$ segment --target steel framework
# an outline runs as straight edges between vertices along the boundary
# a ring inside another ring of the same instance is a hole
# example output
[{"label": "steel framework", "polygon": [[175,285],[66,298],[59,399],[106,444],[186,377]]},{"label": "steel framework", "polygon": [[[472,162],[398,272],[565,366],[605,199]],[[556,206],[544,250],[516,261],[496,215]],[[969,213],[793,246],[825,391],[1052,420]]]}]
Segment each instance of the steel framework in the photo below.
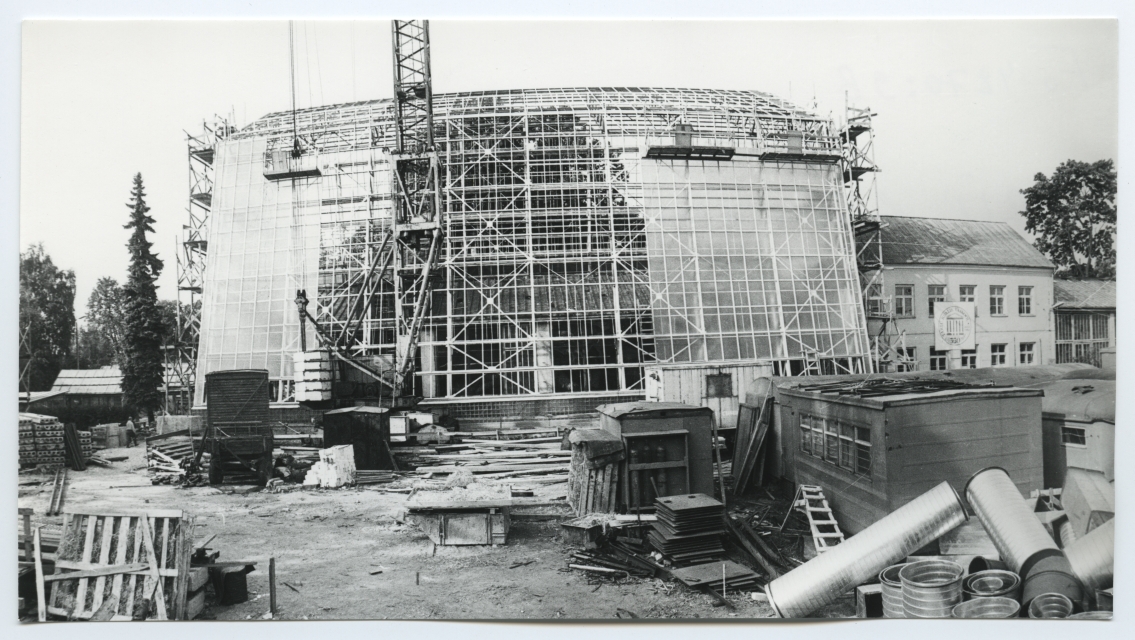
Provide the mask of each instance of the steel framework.
[{"label": "steel framework", "polygon": [[905,341],[905,334],[897,330],[891,296],[886,294],[883,273],[882,223],[878,208],[876,175],[879,170],[874,157],[874,115],[869,108],[863,109],[847,106],[845,112],[845,125],[841,133],[845,189],[856,242],[856,255],[863,291],[873,367],[878,372],[908,371],[917,369],[917,361],[909,356]]},{"label": "steel framework", "polygon": [[[868,352],[847,207],[839,167],[842,145],[830,122],[761,92],[688,89],[572,88],[434,94],[433,139],[438,161],[397,154],[396,102],[383,100],[269,114],[224,143],[225,176],[234,176],[222,199],[227,259],[240,260],[245,273],[276,274],[277,247],[250,245],[282,236],[267,221],[310,244],[307,261],[294,266],[318,281],[312,315],[328,338],[370,369],[390,369],[400,335],[419,335],[418,349],[402,350],[413,369],[413,394],[452,400],[553,394],[642,395],[644,365],[654,362],[776,361],[785,373],[804,373],[808,361],[827,363],[813,371],[863,370]],[[248,325],[215,320],[217,351],[207,354],[209,366],[265,362],[275,377],[289,377],[288,358],[271,354],[295,348],[294,328],[275,329],[273,311],[279,303],[294,307],[282,293],[258,300],[265,288],[284,290],[268,281],[256,291],[228,290],[205,313],[247,308]],[[394,274],[391,228],[428,222],[429,205],[406,195],[426,183],[432,166],[438,166],[438,188],[423,190],[437,202],[438,244],[428,224],[416,247],[415,277],[428,261],[427,245],[437,247],[436,286],[420,305],[420,332],[398,326],[398,317],[413,319],[396,300]],[[295,134],[318,160],[320,176],[295,177],[296,187],[265,187],[258,164],[273,148],[290,149]],[[674,145],[679,124],[695,147],[733,150],[728,160],[649,156],[650,150]],[[404,75],[405,118],[420,122],[420,76]],[[254,339],[268,335],[267,360],[260,360]],[[703,234],[691,225],[696,218],[714,226]],[[425,133],[410,144],[429,152]],[[399,157],[418,163],[396,168]],[[246,207],[258,222],[244,222]]]}]

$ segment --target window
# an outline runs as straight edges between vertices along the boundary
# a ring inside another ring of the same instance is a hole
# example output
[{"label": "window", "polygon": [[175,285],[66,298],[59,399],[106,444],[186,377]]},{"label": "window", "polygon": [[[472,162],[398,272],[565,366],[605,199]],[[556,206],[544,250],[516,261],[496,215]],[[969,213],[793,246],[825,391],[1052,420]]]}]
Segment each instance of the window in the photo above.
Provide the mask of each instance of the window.
[{"label": "window", "polygon": [[1025,316],[1032,315],[1032,296],[1033,286],[1020,286],[1018,289],[1018,314]]},{"label": "window", "polygon": [[996,316],[1001,315],[1005,315],[1004,308],[1004,294],[1005,286],[1001,285],[990,286],[990,314]]},{"label": "window", "polygon": [[1020,343],[1019,348],[1019,363],[1023,365],[1029,365],[1034,364],[1035,354],[1035,343]]},{"label": "window", "polygon": [[937,370],[947,370],[947,352],[931,348],[930,351],[930,370],[934,371]]},{"label": "window", "polygon": [[962,350],[961,354],[961,368],[977,368],[977,348],[970,350]]},{"label": "window", "polygon": [[732,386],[732,374],[712,374],[706,376],[706,386],[707,390],[706,394],[707,398],[730,398],[734,397]]},{"label": "window", "polygon": [[1006,358],[1007,344],[992,344],[990,348],[991,350],[991,366],[1002,366],[1006,364]]},{"label": "window", "polygon": [[1086,432],[1084,428],[1080,428],[1067,426],[1063,426],[1061,429],[1062,442],[1066,444],[1086,446]]},{"label": "window", "polygon": [[928,286],[928,310],[931,317],[933,317],[935,312],[935,302],[946,302],[946,285],[932,285],[934,284]]},{"label": "window", "polygon": [[975,302],[976,285],[961,285],[959,288],[959,302]]},{"label": "window", "polygon": [[896,317],[909,318],[914,318],[914,302],[913,285],[896,285],[895,290],[895,313]]},{"label": "window", "polygon": [[827,463],[837,466],[853,473],[869,475],[871,470],[871,454],[870,429],[847,424],[836,420],[822,418],[802,413],[800,417],[800,450]]}]

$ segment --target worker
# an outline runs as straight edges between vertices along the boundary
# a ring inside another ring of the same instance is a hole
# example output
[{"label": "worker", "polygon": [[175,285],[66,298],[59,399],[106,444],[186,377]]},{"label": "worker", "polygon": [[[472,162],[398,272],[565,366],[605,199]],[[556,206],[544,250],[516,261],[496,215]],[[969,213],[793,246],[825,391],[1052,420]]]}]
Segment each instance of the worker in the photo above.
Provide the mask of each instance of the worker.
[{"label": "worker", "polygon": [[137,442],[134,423],[131,417],[128,418],[125,424],[127,439],[127,447],[134,447]]}]

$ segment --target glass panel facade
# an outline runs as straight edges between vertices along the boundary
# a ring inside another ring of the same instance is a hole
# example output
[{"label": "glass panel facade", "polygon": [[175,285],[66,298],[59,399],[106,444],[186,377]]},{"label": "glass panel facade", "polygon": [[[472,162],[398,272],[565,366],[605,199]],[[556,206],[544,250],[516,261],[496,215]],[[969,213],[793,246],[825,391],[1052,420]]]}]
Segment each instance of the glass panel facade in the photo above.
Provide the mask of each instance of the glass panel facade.
[{"label": "glass panel facade", "polygon": [[[439,398],[627,392],[643,390],[645,364],[656,362],[781,361],[809,357],[837,359],[845,369],[862,371],[866,364],[866,332],[835,137],[828,122],[759,92],[631,89],[555,89],[435,95],[435,137],[442,166],[445,245],[420,343],[416,393]],[[291,379],[291,354],[299,349],[296,290],[305,289],[322,335],[353,344],[355,354],[380,362],[395,351],[391,285],[365,276],[378,265],[390,217],[389,149],[394,143],[389,100],[307,109],[296,114],[298,135],[313,175],[271,180],[264,176],[266,157],[293,144],[292,112],[269,114],[218,144],[198,374],[233,368],[267,368],[273,381]],[[675,122],[693,125],[692,144],[737,150],[733,161],[646,158],[651,147],[673,145]],[[828,154],[813,163],[785,160],[789,130],[804,132],[803,150]],[[310,349],[317,341],[311,325],[306,333]],[[291,386],[279,384],[281,400]]]}]

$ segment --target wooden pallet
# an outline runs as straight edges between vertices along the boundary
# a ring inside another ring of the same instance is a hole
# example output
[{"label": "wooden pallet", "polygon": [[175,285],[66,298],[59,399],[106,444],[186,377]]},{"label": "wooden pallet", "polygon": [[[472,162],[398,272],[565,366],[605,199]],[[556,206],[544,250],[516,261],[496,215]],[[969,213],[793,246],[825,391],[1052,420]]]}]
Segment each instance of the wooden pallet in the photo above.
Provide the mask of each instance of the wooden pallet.
[{"label": "wooden pallet", "polygon": [[118,616],[133,619],[186,619],[186,592],[192,547],[193,517],[178,510],[138,511],[100,513],[72,509],[64,512],[63,530],[56,556],[55,573],[44,578],[52,587],[46,613],[77,620],[108,619]]}]

